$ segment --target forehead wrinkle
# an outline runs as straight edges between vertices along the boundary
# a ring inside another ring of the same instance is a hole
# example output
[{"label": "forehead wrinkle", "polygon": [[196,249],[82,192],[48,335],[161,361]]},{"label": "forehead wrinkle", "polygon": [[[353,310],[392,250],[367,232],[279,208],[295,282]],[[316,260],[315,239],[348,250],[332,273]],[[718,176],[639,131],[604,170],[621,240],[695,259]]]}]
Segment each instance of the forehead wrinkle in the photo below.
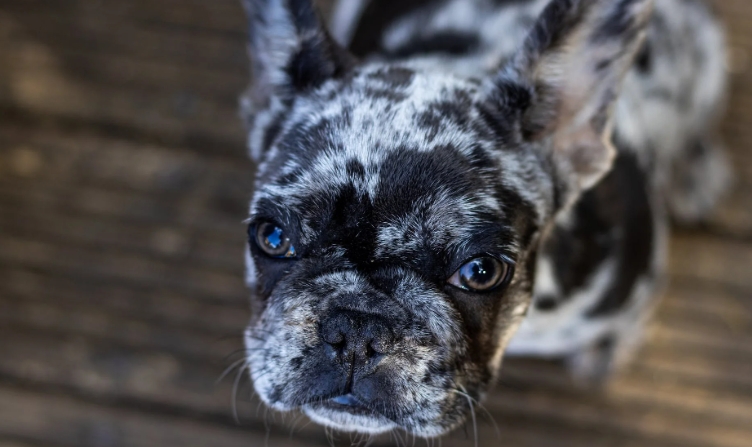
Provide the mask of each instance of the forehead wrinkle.
[{"label": "forehead wrinkle", "polygon": [[[404,95],[397,101],[387,97],[369,96],[368,89],[375,86],[386,87],[387,83],[372,74],[396,66],[374,63],[361,68],[348,82],[326,83],[316,94],[306,95],[297,101],[292,113],[292,118],[286,121],[286,131],[302,126],[313,128],[317,122],[329,120],[332,125],[322,137],[323,142],[303,133],[300,143],[300,149],[302,161],[309,157],[317,158],[317,171],[311,174],[314,178],[307,178],[320,190],[322,177],[333,183],[331,187],[342,185],[346,177],[343,173],[344,159],[351,158],[358,160],[370,175],[364,182],[354,182],[361,193],[367,193],[372,197],[378,186],[380,162],[396,148],[430,152],[438,146],[452,146],[461,154],[472,157],[471,148],[479,147],[502,167],[506,174],[498,180],[534,207],[538,217],[549,215],[552,200],[545,192],[550,180],[531,151],[510,151],[495,147],[478,133],[478,111],[475,106],[480,94],[476,83],[443,74],[416,71],[404,85],[387,85]],[[473,126],[441,118],[441,130],[428,142],[427,132],[415,124],[416,116],[423,112],[430,112],[439,103],[454,104],[466,114]],[[320,166],[337,158],[341,161],[335,170]],[[335,148],[342,155],[321,154],[321,150],[336,152]],[[271,148],[270,157],[280,153],[277,146]],[[487,200],[486,206],[494,206],[493,200]],[[530,184],[547,186],[531,189]],[[291,157],[295,154],[286,152],[285,156]]]},{"label": "forehead wrinkle", "polygon": [[[414,122],[415,116],[421,112],[429,110],[438,101],[451,101],[455,92],[463,92],[472,97],[477,96],[477,85],[444,74],[418,73],[412,77],[410,83],[397,87],[404,97],[396,101],[392,98],[374,96],[367,93],[369,88],[383,83],[369,76],[386,66],[376,65],[364,69],[332,98],[322,104],[316,103],[316,98],[309,98],[310,105],[303,103],[297,108],[298,116],[291,121],[309,122],[339,115],[346,109],[350,115],[349,129],[341,129],[338,136],[343,147],[372,147],[379,146],[385,151],[391,146],[407,145],[423,150],[431,147],[425,139],[425,132],[417,131]],[[457,126],[447,126],[432,144],[453,144],[465,147],[472,142],[472,132]]]},{"label": "forehead wrinkle", "polygon": [[[415,139],[414,132],[394,132],[386,135],[382,132],[357,132],[358,123],[355,117],[352,128],[345,132],[331,132],[328,138],[327,147],[315,150],[311,164],[304,165],[296,154],[291,154],[276,177],[278,179],[285,175],[297,171],[301,173],[291,185],[264,187],[270,193],[282,194],[284,190],[293,198],[300,192],[306,193],[319,191],[323,189],[335,188],[350,183],[357,187],[360,193],[373,197],[378,187],[380,175],[380,167],[385,157],[396,150],[430,151],[435,149],[434,143],[422,149],[422,142]],[[363,180],[347,175],[346,164],[351,160],[355,160],[364,168],[365,176]],[[438,143],[461,143],[456,146],[466,146],[470,138],[461,139],[458,132]],[[491,201],[487,201],[486,206],[499,207]]]},{"label": "forehead wrinkle", "polygon": [[[478,244],[477,235],[486,232],[489,224],[498,224],[505,221],[505,215],[495,198],[488,196],[479,199],[477,194],[473,195],[468,194],[452,199],[453,203],[447,205],[452,207],[453,212],[446,213],[444,207],[434,207],[429,215],[428,221],[431,227],[449,229],[443,240],[438,239],[433,242],[445,247],[451,258],[468,251],[470,244]],[[516,253],[516,243],[512,237],[504,241],[504,249],[512,254]],[[480,245],[489,249],[499,249],[495,245],[498,241],[494,238],[490,238],[481,242]],[[489,202],[493,206],[488,206]]]},{"label": "forehead wrinkle", "polygon": [[[342,85],[330,84],[317,94],[304,96],[297,101],[290,118],[285,122],[282,134],[288,134],[296,128],[302,141],[296,142],[301,146],[322,144],[304,131],[316,127],[317,123],[326,123],[330,125],[324,138],[332,145],[337,145],[354,152],[353,156],[360,156],[365,152],[375,157],[395,146],[410,147],[420,150],[429,150],[436,145],[452,145],[461,149],[471,147],[476,137],[469,126],[460,126],[455,123],[447,123],[429,145],[426,139],[426,133],[415,126],[415,117],[422,112],[430,111],[438,103],[458,102],[457,98],[462,97],[464,102],[478,96],[477,85],[445,74],[419,73],[412,77],[409,83],[397,87],[405,96],[399,101],[386,97],[372,96],[367,93],[369,88],[384,83],[370,75],[389,66],[377,65],[364,69],[349,82]],[[478,112],[464,104],[457,104],[463,111],[471,114]],[[276,157],[279,152],[278,144],[270,150],[268,159]],[[300,148],[317,152],[320,147]]]},{"label": "forehead wrinkle", "polygon": [[345,270],[321,275],[315,278],[314,283],[318,285],[325,286],[331,285],[336,287],[338,294],[357,293],[361,291],[367,284],[365,279],[357,272],[350,270]]},{"label": "forehead wrinkle", "polygon": [[[367,196],[371,200],[375,193],[379,180],[379,164],[368,151],[356,150],[333,149],[320,151],[311,164],[304,169],[296,164],[291,164],[291,168],[301,173],[291,184],[274,188],[275,192],[288,194],[286,201],[292,206],[300,206],[303,201],[312,195],[322,195],[333,199],[335,192],[349,185],[354,187],[359,197]],[[350,172],[348,166],[356,162],[362,169],[362,175]]]},{"label": "forehead wrinkle", "polygon": [[442,293],[426,282],[413,272],[406,271],[405,275],[398,285],[392,296],[396,299],[414,315],[420,316],[431,334],[436,340],[442,340],[446,342],[455,342],[459,352],[462,348],[460,330],[454,322],[459,320],[456,310],[447,301]]},{"label": "forehead wrinkle", "polygon": [[[545,208],[548,200],[540,200],[540,191],[530,189],[527,178],[544,177],[534,168],[537,164],[516,153],[492,148],[477,133],[473,127],[448,120],[442,121],[441,132],[428,144],[425,133],[415,127],[416,112],[429,110],[439,102],[452,102],[453,92],[463,92],[462,99],[472,103],[477,95],[477,85],[470,83],[459,83],[452,77],[419,73],[412,77],[410,82],[398,88],[405,93],[405,98],[396,104],[387,98],[369,97],[363,92],[367,86],[384,83],[367,77],[380,67],[365,68],[360,74],[321,104],[324,93],[303,98],[295,108],[297,115],[288,121],[288,126],[303,125],[312,130],[317,124],[328,120],[329,127],[318,128],[321,133],[314,136],[301,132],[298,150],[280,154],[288,158],[279,169],[281,176],[298,170],[301,174],[287,186],[263,184],[260,196],[274,196],[293,207],[299,207],[313,196],[319,196],[321,201],[331,201],[334,197],[333,191],[352,184],[359,195],[366,196],[373,202],[380,188],[382,165],[385,159],[396,150],[423,152],[433,151],[443,146],[455,148],[457,154],[470,158],[476,155],[470,152],[473,147],[480,147],[503,167],[505,175],[498,179],[483,178],[488,173],[476,172],[472,175],[487,185],[497,182],[516,193],[526,202]],[[508,208],[491,192],[458,199],[453,205],[457,207],[465,207],[470,214],[479,207],[497,214]],[[436,209],[427,216],[429,227],[440,228],[445,219],[441,214],[452,209],[444,196],[432,206]],[[362,179],[347,173],[348,160],[356,160],[366,174]],[[478,113],[474,107],[458,104],[471,117]],[[448,243],[454,243],[445,231],[440,237]],[[460,228],[448,228],[451,235],[460,235]],[[473,173],[472,166],[467,166],[468,173]],[[542,210],[538,210],[538,216],[546,215]],[[348,119],[337,119],[346,114]]]},{"label": "forehead wrinkle", "polygon": [[453,195],[445,189],[441,189],[431,195],[422,197],[416,201],[414,208],[404,215],[391,217],[379,225],[377,230],[378,248],[375,256],[394,255],[418,250],[425,245],[430,249],[444,251],[448,253],[462,252],[473,236],[488,220],[489,216],[494,216],[494,221],[501,218],[499,204],[491,197],[485,197],[479,200],[476,195],[467,194],[459,196]]}]

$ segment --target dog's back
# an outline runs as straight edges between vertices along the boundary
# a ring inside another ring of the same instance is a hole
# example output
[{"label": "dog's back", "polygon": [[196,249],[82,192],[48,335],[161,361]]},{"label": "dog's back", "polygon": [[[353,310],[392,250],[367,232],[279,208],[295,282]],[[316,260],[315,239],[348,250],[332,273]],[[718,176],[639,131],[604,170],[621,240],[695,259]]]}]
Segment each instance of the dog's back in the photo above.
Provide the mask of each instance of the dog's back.
[{"label": "dog's back", "polygon": [[[613,142],[618,152],[611,173],[559,218],[545,240],[538,261],[534,303],[507,353],[569,357],[574,374],[586,379],[599,379],[629,357],[639,338],[641,324],[652,308],[661,283],[668,214],[681,221],[697,221],[713,206],[727,185],[727,168],[715,134],[725,86],[724,40],[721,27],[708,5],[698,0],[657,0],[645,41],[626,79],[614,112]],[[475,77],[491,71],[513,56],[548,0],[510,1],[474,0],[355,1],[341,0],[333,16],[332,33],[360,57],[397,60],[418,66],[453,72],[460,76]]]}]

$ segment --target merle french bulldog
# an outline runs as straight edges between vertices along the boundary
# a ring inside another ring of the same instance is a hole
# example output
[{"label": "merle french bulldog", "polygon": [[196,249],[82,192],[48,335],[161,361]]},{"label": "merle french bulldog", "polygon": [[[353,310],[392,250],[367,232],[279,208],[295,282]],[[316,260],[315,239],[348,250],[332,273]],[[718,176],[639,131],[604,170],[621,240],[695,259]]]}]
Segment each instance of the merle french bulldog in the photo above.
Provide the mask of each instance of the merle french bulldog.
[{"label": "merle french bulldog", "polygon": [[258,396],[276,410],[300,409],[316,422],[342,430],[376,433],[398,428],[421,437],[439,436],[464,422],[473,399],[481,399],[497,375],[504,353],[565,358],[575,378],[601,380],[630,358],[662,283],[668,219],[699,220],[723,192],[727,169],[715,134],[725,86],[723,33],[708,5],[698,0],[340,0],[330,32],[323,26],[309,0],[244,0],[249,16],[253,83],[241,102],[252,156],[259,166],[250,210],[246,281],[253,290],[253,319],[246,332],[247,364]]}]

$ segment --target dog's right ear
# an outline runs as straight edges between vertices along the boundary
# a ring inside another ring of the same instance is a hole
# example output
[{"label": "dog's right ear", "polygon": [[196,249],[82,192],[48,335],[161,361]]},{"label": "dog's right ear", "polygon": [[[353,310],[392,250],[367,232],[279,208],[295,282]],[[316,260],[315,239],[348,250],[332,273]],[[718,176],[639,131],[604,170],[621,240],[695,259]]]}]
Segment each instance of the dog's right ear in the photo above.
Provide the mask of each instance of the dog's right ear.
[{"label": "dog's right ear", "polygon": [[616,153],[611,141],[611,112],[617,101],[622,83],[645,36],[645,30],[652,11],[653,0],[551,0],[543,11],[515,56],[496,74],[491,83],[491,96],[501,107],[505,116],[518,116],[517,121],[522,137],[529,141],[550,141],[551,156],[562,183],[559,193],[563,203],[572,203],[581,192],[593,186],[609,169]]},{"label": "dog's right ear", "polygon": [[354,58],[334,41],[324,27],[310,0],[243,0],[250,22],[249,50],[252,63],[252,86],[242,101],[244,117],[248,122],[250,134],[249,144],[253,158],[258,159],[268,145],[269,126],[283,114],[296,95],[317,87],[327,80],[345,75],[354,65]]}]

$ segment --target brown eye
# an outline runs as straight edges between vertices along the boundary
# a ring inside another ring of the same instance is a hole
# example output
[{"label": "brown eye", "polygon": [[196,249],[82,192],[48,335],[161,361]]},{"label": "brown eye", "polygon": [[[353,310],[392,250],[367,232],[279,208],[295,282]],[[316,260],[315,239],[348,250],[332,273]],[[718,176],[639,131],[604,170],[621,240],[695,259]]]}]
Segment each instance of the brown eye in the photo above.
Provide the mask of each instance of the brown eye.
[{"label": "brown eye", "polygon": [[508,279],[511,269],[510,265],[490,256],[474,258],[462,266],[449,278],[448,283],[462,289],[479,292],[487,291],[497,287]]},{"label": "brown eye", "polygon": [[256,243],[261,250],[271,257],[280,258],[291,258],[296,256],[296,252],[289,239],[285,234],[283,229],[271,223],[262,223],[256,226]]}]

